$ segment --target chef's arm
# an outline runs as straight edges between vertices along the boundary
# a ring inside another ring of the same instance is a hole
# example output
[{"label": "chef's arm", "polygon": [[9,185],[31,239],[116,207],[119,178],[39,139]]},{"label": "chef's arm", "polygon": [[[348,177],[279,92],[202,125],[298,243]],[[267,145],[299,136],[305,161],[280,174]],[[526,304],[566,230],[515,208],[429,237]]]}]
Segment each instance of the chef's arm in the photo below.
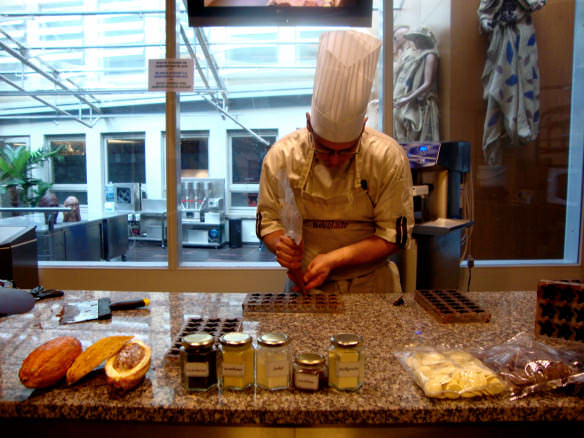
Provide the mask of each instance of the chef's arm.
[{"label": "chef's arm", "polygon": [[342,267],[368,263],[385,258],[398,251],[400,248],[397,244],[389,242],[377,236],[372,236],[350,245],[339,248],[327,253],[317,255],[312,261],[305,272],[304,278],[307,290],[317,287],[323,283],[332,270]]}]

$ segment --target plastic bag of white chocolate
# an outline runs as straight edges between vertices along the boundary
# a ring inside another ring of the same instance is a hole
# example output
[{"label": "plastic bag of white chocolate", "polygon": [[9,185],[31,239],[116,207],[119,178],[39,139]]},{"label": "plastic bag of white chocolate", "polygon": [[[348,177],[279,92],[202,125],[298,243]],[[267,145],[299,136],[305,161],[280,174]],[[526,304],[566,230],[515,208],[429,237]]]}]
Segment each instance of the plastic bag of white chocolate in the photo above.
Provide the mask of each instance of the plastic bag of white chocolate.
[{"label": "plastic bag of white chocolate", "polygon": [[421,347],[411,350],[393,353],[428,397],[447,399],[467,398],[498,395],[507,392],[507,386],[495,373],[469,352],[462,350],[446,350],[442,351],[429,347]]}]

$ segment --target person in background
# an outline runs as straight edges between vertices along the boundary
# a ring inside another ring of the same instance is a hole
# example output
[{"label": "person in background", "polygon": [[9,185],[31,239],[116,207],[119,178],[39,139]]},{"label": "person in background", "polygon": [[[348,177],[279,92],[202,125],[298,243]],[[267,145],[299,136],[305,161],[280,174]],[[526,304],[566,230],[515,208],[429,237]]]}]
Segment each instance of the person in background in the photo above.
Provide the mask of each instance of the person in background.
[{"label": "person in background", "polygon": [[[58,207],[59,203],[57,198],[55,194],[49,190],[47,190],[40,199],[39,202],[39,207]],[[45,212],[44,214],[45,220],[45,224],[49,225],[49,227],[57,223],[58,215],[58,210],[53,212]]]},{"label": "person in background", "polygon": [[[276,142],[267,153],[262,165],[256,224],[257,235],[275,255],[278,262],[290,272],[302,268],[305,288],[337,293],[358,292],[396,292],[401,290],[398,268],[387,259],[408,244],[413,226],[412,178],[408,158],[403,148],[389,136],[366,126],[366,111],[376,70],[381,43],[376,37],[357,31],[335,31],[324,33],[320,38],[311,109],[306,115],[306,127],[293,132]],[[302,240],[298,245],[287,235],[280,216],[278,176],[282,168],[287,176],[302,218]],[[290,273],[284,290],[299,290],[292,282],[293,277]]]},{"label": "person in background", "polygon": [[411,51],[402,59],[402,63],[395,76],[393,93],[394,103],[394,129],[393,134],[399,142],[440,141],[439,128],[438,77],[439,58],[436,39],[431,30],[425,27],[421,27],[405,33],[404,38],[414,43],[415,49]]},{"label": "person in background", "polygon": [[70,208],[71,210],[63,213],[64,218],[64,222],[77,222],[81,220],[79,204],[79,199],[74,196],[68,196],[64,202],[64,207]]}]

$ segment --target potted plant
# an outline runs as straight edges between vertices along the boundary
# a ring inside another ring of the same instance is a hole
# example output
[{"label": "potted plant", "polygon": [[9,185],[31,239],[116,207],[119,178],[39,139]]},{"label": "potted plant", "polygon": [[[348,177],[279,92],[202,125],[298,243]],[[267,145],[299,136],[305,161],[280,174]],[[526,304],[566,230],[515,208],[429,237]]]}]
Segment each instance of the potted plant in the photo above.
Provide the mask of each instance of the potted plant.
[{"label": "potted plant", "polygon": [[8,193],[11,207],[27,206],[25,207],[37,206],[40,199],[43,195],[52,185],[38,178],[32,177],[32,170],[38,167],[48,160],[54,157],[58,159],[60,148],[51,149],[46,147],[31,152],[26,147],[6,145],[0,150],[0,183],[3,189]]}]

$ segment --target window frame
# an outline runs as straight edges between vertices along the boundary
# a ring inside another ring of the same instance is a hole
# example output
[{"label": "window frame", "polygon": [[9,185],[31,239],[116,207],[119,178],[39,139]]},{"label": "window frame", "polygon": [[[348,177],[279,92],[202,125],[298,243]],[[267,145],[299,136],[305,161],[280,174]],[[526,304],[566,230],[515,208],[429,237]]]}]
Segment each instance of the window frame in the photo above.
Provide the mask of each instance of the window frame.
[{"label": "window frame", "polygon": [[109,170],[108,147],[108,140],[112,139],[129,140],[142,140],[144,144],[144,181],[123,181],[123,183],[138,183],[145,184],[147,180],[146,167],[146,134],[143,130],[138,132],[103,133],[102,135],[103,153],[103,162],[104,167],[103,172],[105,184],[110,183],[117,183],[110,180]]},{"label": "window frame", "polygon": [[[47,166],[48,179],[52,184],[51,192],[84,192],[86,199],[88,195],[87,172],[87,146],[86,139],[84,134],[65,134],[61,135],[45,135],[44,143],[47,147],[51,146],[51,141],[66,140],[83,140],[85,151],[85,175],[86,183],[55,183],[54,167],[57,161],[55,159],[51,159]],[[80,206],[86,207],[87,203],[80,202]]]},{"label": "window frame", "polygon": [[[228,136],[228,157],[227,161],[228,163],[226,201],[227,209],[230,215],[251,216],[255,216],[257,206],[234,206],[232,203],[232,193],[259,193],[259,179],[257,184],[242,184],[233,182],[233,159],[234,155],[233,146],[233,138],[254,138],[251,134],[243,130],[228,130],[227,134]],[[263,137],[266,136],[273,137],[275,143],[279,137],[278,129],[263,128],[259,130],[253,130],[256,134]]]}]

